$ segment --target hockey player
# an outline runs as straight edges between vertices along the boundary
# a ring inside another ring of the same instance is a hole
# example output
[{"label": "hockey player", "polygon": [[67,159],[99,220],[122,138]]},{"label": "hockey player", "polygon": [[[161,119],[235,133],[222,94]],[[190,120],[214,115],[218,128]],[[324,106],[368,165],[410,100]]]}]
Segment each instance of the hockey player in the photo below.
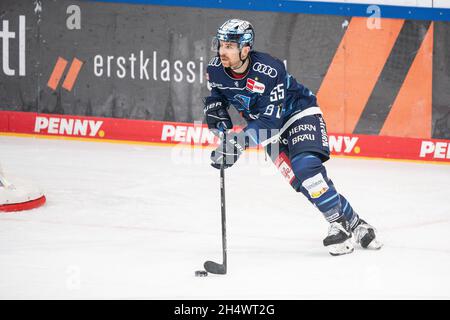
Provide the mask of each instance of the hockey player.
[{"label": "hockey player", "polygon": [[[352,239],[363,248],[379,249],[382,245],[377,238],[375,229],[359,217],[346,198],[337,191],[323,164],[330,156],[326,127],[315,95],[287,72],[283,63],[269,55],[253,50],[255,33],[251,24],[246,20],[232,19],[225,22],[218,30],[213,42],[213,47],[218,53],[208,64],[207,75],[212,94],[204,99],[204,112],[208,128],[218,133],[224,132],[225,144],[221,143],[211,154],[212,166],[219,169],[222,162],[226,168],[231,167],[247,147],[258,145],[262,145],[278,168],[283,168],[291,185],[297,192],[301,192],[323,215],[330,224],[327,237],[322,242],[332,255],[340,255],[353,252],[354,246]],[[247,126],[239,133],[227,132],[233,126],[228,110],[230,105],[234,106],[247,122]]]}]

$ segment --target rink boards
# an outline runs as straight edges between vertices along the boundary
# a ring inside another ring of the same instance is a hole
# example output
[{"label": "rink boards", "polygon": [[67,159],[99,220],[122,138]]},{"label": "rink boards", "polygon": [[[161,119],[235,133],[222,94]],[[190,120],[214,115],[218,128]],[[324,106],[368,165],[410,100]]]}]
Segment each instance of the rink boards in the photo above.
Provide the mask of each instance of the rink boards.
[{"label": "rink boards", "polygon": [[[255,49],[272,54],[284,62],[289,73],[315,93],[327,124],[331,148],[335,154],[352,156],[448,162],[450,137],[450,69],[448,55],[450,44],[450,9],[417,8],[385,6],[320,4],[295,1],[283,2],[283,6],[260,7],[271,2],[215,1],[191,1],[182,7],[181,2],[148,0],[100,2],[82,1],[45,1],[41,4],[4,0],[0,5],[2,11],[0,40],[7,45],[1,46],[0,93],[1,131],[7,134],[43,135],[144,143],[208,145],[214,142],[213,136],[200,124],[203,118],[202,99],[210,94],[206,73],[210,59],[216,54],[210,50],[211,38],[220,24],[231,16],[251,20],[256,30]],[[236,112],[232,112],[233,124],[243,127],[245,123]]]},{"label": "rink boards", "polygon": [[[41,136],[50,138],[55,137],[71,139],[84,139],[97,141],[160,144],[171,145],[180,144],[194,146],[205,147],[217,144],[217,138],[201,123],[188,123],[121,119],[93,117],[67,116],[50,114],[39,114],[27,112],[0,111],[0,134]],[[339,134],[329,133],[329,140],[330,148],[333,154],[357,157],[382,158],[393,159],[428,161],[446,163],[450,163],[450,144],[448,140],[438,139],[426,139],[346,134]]]}]

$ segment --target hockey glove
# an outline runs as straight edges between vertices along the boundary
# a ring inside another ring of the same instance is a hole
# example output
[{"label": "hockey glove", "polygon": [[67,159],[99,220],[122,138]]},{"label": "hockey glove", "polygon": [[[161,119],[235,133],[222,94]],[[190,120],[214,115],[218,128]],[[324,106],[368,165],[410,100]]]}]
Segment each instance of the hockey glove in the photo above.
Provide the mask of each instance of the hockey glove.
[{"label": "hockey glove", "polygon": [[209,129],[216,135],[220,132],[224,132],[228,130],[232,129],[233,125],[230,116],[228,112],[228,105],[224,101],[219,98],[213,97],[206,97],[204,101],[204,109],[205,119]]},{"label": "hockey glove", "polygon": [[231,167],[238,159],[248,146],[248,138],[243,130],[239,133],[234,133],[232,132],[222,135],[222,139],[226,139],[225,143],[221,140],[218,147],[211,153],[212,166],[217,169],[220,169],[222,162],[225,169]]}]

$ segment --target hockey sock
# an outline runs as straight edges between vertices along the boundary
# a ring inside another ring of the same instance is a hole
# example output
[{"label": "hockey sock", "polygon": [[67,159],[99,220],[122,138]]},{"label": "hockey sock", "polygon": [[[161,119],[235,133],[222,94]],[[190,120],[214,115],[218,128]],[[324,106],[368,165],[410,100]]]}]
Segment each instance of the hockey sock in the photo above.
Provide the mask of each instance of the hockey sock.
[{"label": "hockey sock", "polygon": [[351,205],[345,197],[341,194],[340,195],[341,207],[344,215],[346,219],[349,223],[352,230],[354,229],[359,221],[359,217],[358,215],[353,209]]},{"label": "hockey sock", "polygon": [[358,215],[354,211],[347,199],[338,193],[332,181],[328,178],[326,170],[322,163],[322,161],[315,153],[302,153],[294,157],[291,162],[293,171],[302,186],[300,190],[308,199],[314,205],[321,211],[327,221],[334,222],[343,215],[351,226],[356,225],[358,219]]}]

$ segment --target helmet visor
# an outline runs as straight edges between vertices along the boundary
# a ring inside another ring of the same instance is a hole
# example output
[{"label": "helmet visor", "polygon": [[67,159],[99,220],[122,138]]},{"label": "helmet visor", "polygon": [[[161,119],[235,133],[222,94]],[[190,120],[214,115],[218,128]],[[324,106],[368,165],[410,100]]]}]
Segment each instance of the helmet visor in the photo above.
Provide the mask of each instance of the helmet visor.
[{"label": "helmet visor", "polygon": [[227,42],[231,42],[239,44],[237,45],[238,49],[240,44],[239,41],[234,41],[227,38],[228,39],[223,39],[223,38],[218,36],[214,36],[211,41],[211,51],[214,52],[218,52],[220,47],[220,41]]}]

